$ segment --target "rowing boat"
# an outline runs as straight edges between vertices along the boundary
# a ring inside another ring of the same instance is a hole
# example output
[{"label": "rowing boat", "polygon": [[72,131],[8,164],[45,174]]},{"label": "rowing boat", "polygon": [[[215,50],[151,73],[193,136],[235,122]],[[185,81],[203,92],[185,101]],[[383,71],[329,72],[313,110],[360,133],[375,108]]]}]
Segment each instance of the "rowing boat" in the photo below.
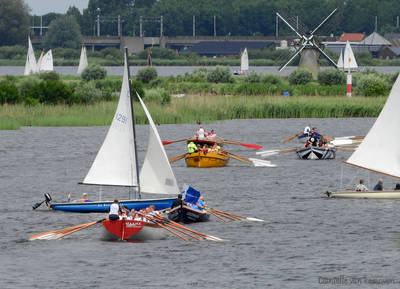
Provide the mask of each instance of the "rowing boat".
[{"label": "rowing boat", "polygon": [[129,240],[147,241],[148,240],[161,240],[167,238],[168,232],[162,228],[158,225],[150,222],[139,220],[130,220],[123,218],[122,219],[113,221],[105,220],[102,222],[103,230],[101,239],[106,241]]},{"label": "rowing boat", "polygon": [[193,152],[195,153],[190,153],[186,154],[185,158],[186,164],[189,167],[198,167],[203,168],[218,167],[222,167],[226,166],[229,160],[229,156],[226,155],[221,153],[211,153],[197,152]]},{"label": "rowing boat", "polygon": [[209,220],[210,216],[208,212],[204,210],[200,210],[193,208],[189,206],[184,205],[181,207],[179,206],[172,209],[168,211],[168,218],[173,221],[178,222],[186,223],[201,222],[205,222]]},{"label": "rowing boat", "polygon": [[313,160],[328,159],[334,159],[336,155],[336,150],[334,147],[330,148],[321,147],[315,146],[311,146],[307,147],[303,147],[296,150],[297,156],[301,159]]}]

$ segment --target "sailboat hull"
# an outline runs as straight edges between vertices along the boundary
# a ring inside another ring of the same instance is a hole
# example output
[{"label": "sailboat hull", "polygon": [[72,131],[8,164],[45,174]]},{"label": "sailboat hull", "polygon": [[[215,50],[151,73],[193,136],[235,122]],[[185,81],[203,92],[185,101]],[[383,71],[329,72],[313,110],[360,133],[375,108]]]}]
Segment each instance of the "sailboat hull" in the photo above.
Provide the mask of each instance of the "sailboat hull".
[{"label": "sailboat hull", "polygon": [[219,154],[209,153],[204,154],[203,152],[194,152],[196,153],[187,154],[185,158],[186,164],[189,167],[198,167],[202,168],[219,167],[223,167],[227,165],[229,158],[228,156]]},{"label": "sailboat hull", "polygon": [[[110,207],[113,201],[98,201],[94,202],[77,202],[55,203],[49,203],[49,209],[63,211],[83,213],[92,213],[109,212]],[[158,199],[151,199],[129,200],[122,200],[119,202],[120,206],[124,206],[129,210],[133,209],[138,210],[149,207],[150,205],[154,205],[156,210],[160,210],[171,207],[173,202],[177,198],[162,198]]]},{"label": "sailboat hull", "polygon": [[365,192],[357,191],[343,191],[339,192],[328,192],[326,193],[328,197],[333,198],[338,198],[357,199],[400,199],[400,191],[369,191]]},{"label": "sailboat hull", "polygon": [[310,160],[329,159],[334,159],[336,155],[336,153],[334,149],[314,146],[309,146],[311,147],[307,147],[301,148],[295,151],[300,159]]}]

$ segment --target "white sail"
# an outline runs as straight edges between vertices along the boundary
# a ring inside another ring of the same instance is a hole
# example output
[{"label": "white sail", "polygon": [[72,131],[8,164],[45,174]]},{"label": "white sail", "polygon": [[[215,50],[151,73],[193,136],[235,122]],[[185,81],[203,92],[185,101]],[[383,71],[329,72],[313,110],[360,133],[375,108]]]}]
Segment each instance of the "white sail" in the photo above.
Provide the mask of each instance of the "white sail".
[{"label": "white sail", "polygon": [[340,55],[337,63],[337,67],[342,70],[343,70],[344,65],[343,64],[343,48],[340,53]]},{"label": "white sail", "polygon": [[51,48],[43,57],[40,64],[39,71],[42,72],[47,72],[52,71],[54,70],[53,63],[53,58]]},{"label": "white sail", "polygon": [[106,137],[88,173],[83,182],[85,184],[111,185],[120,186],[137,186],[137,177],[136,160],[133,131],[133,124],[131,106],[127,60],[125,55],[123,81],[118,106],[112,122]]},{"label": "white sail", "polygon": [[241,56],[241,63],[240,70],[243,71],[247,71],[249,68],[248,55],[247,48],[245,48]]},{"label": "white sail", "polygon": [[29,36],[28,39],[28,49],[26,61],[25,65],[24,74],[25,76],[33,73],[37,73],[38,71],[37,65],[36,64],[36,60],[32,44]]},{"label": "white sail", "polygon": [[83,44],[82,46],[80,58],[79,65],[78,67],[77,74],[81,74],[83,71],[88,65],[87,57],[86,48]]},{"label": "white sail", "polygon": [[400,126],[400,114],[398,110],[400,106],[400,76],[399,76],[393,86],[389,96],[380,114],[372,127],[362,142],[353,154],[349,158],[346,163],[370,170],[380,173],[400,178],[400,136],[398,133],[398,126]]},{"label": "white sail", "polygon": [[37,67],[39,70],[43,59],[44,53],[43,51],[42,51],[37,63]]},{"label": "white sail", "polygon": [[346,72],[350,70],[350,71],[354,71],[358,69],[358,67],[353,51],[349,42],[348,40],[346,43],[346,45],[342,56],[342,51],[338,62],[338,67]]},{"label": "white sail", "polygon": [[151,116],[138,93],[137,95],[139,100],[145,112],[149,122],[149,138],[147,151],[142,168],[140,172],[140,182],[141,190],[146,193],[169,194],[179,194],[179,189],[176,180],[160,137]]}]

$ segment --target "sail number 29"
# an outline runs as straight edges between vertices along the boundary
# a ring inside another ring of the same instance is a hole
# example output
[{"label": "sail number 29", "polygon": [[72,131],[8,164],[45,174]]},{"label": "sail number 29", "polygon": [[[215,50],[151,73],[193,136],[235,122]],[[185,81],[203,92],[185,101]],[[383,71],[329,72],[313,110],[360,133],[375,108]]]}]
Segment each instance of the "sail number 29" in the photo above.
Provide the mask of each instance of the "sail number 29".
[{"label": "sail number 29", "polygon": [[118,121],[125,124],[126,122],[127,124],[128,118],[126,116],[119,113],[115,115],[115,117],[117,121]]}]

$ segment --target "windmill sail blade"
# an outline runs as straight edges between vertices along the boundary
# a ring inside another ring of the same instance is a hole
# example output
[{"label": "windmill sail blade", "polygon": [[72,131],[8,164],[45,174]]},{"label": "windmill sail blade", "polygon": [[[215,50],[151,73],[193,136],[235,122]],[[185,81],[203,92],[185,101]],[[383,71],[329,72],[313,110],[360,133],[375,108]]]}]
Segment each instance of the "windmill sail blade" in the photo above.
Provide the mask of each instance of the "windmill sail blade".
[{"label": "windmill sail blade", "polygon": [[325,19],[326,20],[324,20],[310,33],[313,34],[327,21],[337,10],[337,8],[333,10]]},{"label": "windmill sail blade", "polygon": [[141,190],[146,193],[165,194],[178,194],[179,190],[176,179],[173,172],[160,137],[151,116],[144,103],[136,91],[137,96],[148,119],[149,123],[149,139],[147,151],[142,168],[140,172],[140,182]]},{"label": "windmill sail blade", "polygon": [[107,135],[91,167],[83,182],[85,184],[109,185],[122,186],[137,186],[136,160],[134,139],[133,132],[133,123],[131,109],[131,102],[129,85],[128,68],[126,56],[125,57],[123,80],[118,106]]},{"label": "windmill sail blade", "polygon": [[305,45],[304,45],[298,50],[297,51],[291,58],[290,58],[288,62],[279,68],[279,71],[283,70],[289,63],[293,61],[296,56],[305,48]]},{"label": "windmill sail blade", "polygon": [[294,28],[293,28],[291,24],[287,21],[277,12],[276,15],[285,23],[301,38],[304,37]]},{"label": "windmill sail blade", "polygon": [[326,58],[331,62],[331,64],[337,68],[337,64],[323,51],[320,47],[317,46],[319,45],[314,45],[315,48]]}]

